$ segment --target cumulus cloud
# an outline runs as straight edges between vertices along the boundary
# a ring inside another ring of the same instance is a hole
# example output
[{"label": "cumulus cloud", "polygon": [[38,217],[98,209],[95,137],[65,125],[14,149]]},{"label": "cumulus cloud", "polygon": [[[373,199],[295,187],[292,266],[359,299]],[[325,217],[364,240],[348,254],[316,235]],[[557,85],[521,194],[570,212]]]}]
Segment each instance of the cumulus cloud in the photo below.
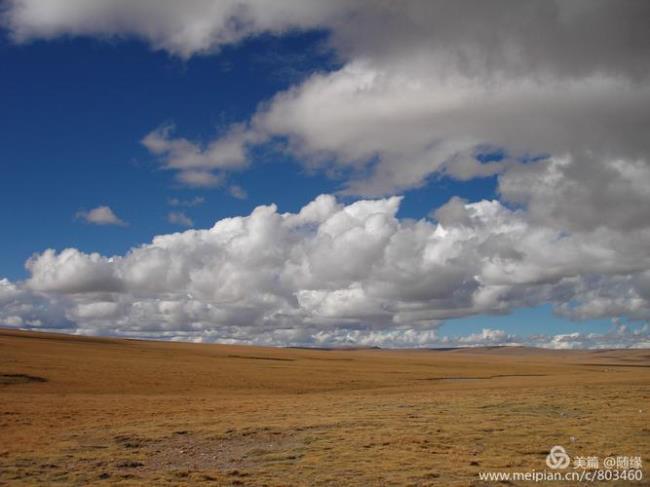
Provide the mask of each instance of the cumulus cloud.
[{"label": "cumulus cloud", "polygon": [[167,218],[168,222],[177,225],[188,227],[192,227],[194,224],[191,218],[187,216],[184,212],[178,211],[168,212]]},{"label": "cumulus cloud", "polygon": [[[7,282],[8,293],[38,293],[64,305],[66,319],[84,333],[136,334],[224,341],[287,344],[344,344],[424,346],[441,342],[435,332],[445,320],[476,314],[509,312],[512,308],[553,303],[557,311],[570,317],[650,319],[650,260],[646,251],[650,238],[650,230],[639,229],[634,240],[609,229],[599,228],[586,233],[567,234],[552,227],[531,226],[524,211],[509,209],[497,201],[470,203],[454,199],[434,213],[440,221],[397,219],[401,197],[358,201],[344,206],[331,195],[321,195],[296,213],[279,213],[274,205],[257,207],[249,216],[219,219],[212,228],[158,236],[149,244],[133,248],[126,255],[109,257],[68,249],[58,253],[51,249],[33,256],[26,264],[31,276],[21,287]],[[455,341],[457,345],[514,343],[515,338],[499,331],[487,330]]]},{"label": "cumulus cloud", "polygon": [[32,274],[27,287],[32,290],[45,292],[52,291],[62,294],[72,294],[94,292],[105,292],[118,291],[122,288],[120,280],[115,277],[112,266],[113,261],[96,253],[86,254],[76,249],[68,248],[58,253],[50,249],[31,257],[26,264],[26,268]]},{"label": "cumulus cloud", "polygon": [[59,297],[36,292],[11,282],[7,279],[0,279],[0,325],[19,328],[58,329],[72,330],[77,326],[66,318],[64,300]]},{"label": "cumulus cloud", "polygon": [[650,203],[650,167],[646,159],[621,159],[607,158],[588,152],[554,157],[532,164],[521,164],[513,167],[499,177],[499,189],[503,198],[510,202],[525,206],[531,219],[536,222],[570,230],[584,230],[604,226],[626,232],[650,225],[647,209]]},{"label": "cumulus cloud", "polygon": [[109,206],[100,206],[87,211],[85,210],[81,210],[76,213],[75,217],[91,224],[100,225],[109,225],[126,226],[126,222],[119,218]]}]

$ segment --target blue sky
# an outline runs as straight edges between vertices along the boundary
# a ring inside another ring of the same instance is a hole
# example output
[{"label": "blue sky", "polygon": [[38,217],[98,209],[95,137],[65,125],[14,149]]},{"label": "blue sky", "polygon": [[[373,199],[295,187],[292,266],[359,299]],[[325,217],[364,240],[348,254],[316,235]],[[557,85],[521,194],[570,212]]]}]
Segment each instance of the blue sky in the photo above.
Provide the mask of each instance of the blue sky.
[{"label": "blue sky", "polygon": [[[0,50],[1,64],[8,67],[0,80],[3,103],[0,142],[5,149],[0,192],[3,218],[14,230],[11,240],[3,239],[0,259],[4,276],[14,279],[25,278],[24,262],[33,252],[50,247],[61,249],[67,246],[109,254],[122,253],[132,246],[150,240],[153,235],[174,230],[166,221],[168,198],[190,198],[200,194],[206,197],[206,205],[191,211],[198,225],[206,226],[225,216],[247,213],[258,204],[276,201],[287,211],[298,208],[315,194],[331,191],[336,183],[320,178],[304,177],[302,172],[288,161],[276,157],[250,174],[234,175],[233,180],[251,187],[251,198],[241,201],[218,191],[197,191],[175,185],[170,173],[160,170],[139,142],[151,129],[165,122],[175,122],[179,132],[198,139],[212,137],[230,123],[250,116],[257,105],[278,90],[286,87],[289,80],[273,71],[265,60],[266,56],[289,56],[303,53],[305,46],[316,54],[320,36],[310,34],[288,39],[257,40],[227,51],[216,57],[200,57],[185,61],[152,51],[140,42],[112,43],[85,39],[42,42],[16,47],[4,39]],[[130,222],[128,228],[104,228],[81,224],[73,218],[78,209],[93,207],[105,203]],[[294,76],[304,76],[309,70],[327,67],[327,55],[318,63],[302,61]],[[289,197],[279,184],[284,180],[294,189]],[[39,221],[38,226],[24,225],[27,221]]]},{"label": "blue sky", "polygon": [[[276,204],[279,212],[297,213],[320,194],[334,194],[342,205],[394,195],[404,196],[395,217],[407,227],[410,219],[445,220],[433,211],[441,207],[457,221],[489,213],[487,201],[498,201],[500,216],[486,227],[503,225],[503,218],[527,222],[529,235],[550,231],[584,242],[610,242],[603,232],[596,237],[586,233],[602,226],[586,216],[575,194],[596,194],[603,184],[582,176],[582,162],[572,162],[563,182],[575,177],[587,192],[544,187],[551,171],[566,170],[553,157],[577,153],[600,142],[589,138],[567,147],[557,120],[574,130],[573,113],[563,113],[560,92],[548,91],[552,83],[535,85],[537,95],[519,91],[522,70],[499,59],[501,46],[480,46],[479,56],[501,63],[501,86],[493,94],[457,92],[464,76],[476,86],[488,86],[489,72],[468,75],[457,67],[437,65],[431,73],[421,69],[421,59],[393,56],[392,51],[416,52],[411,43],[426,45],[430,31],[396,32],[394,47],[369,47],[374,34],[324,18],[317,21],[296,20],[298,25],[265,27],[266,18],[252,20],[252,32],[222,34],[233,41],[173,37],[163,24],[155,38],[148,38],[151,26],[131,25],[124,32],[81,12],[78,26],[54,19],[46,30],[25,13],[39,6],[26,0],[10,2],[0,43],[2,109],[0,113],[0,217],[9,231],[0,241],[0,275],[27,292],[52,292],[55,300],[61,299],[55,284],[41,287],[24,263],[34,254],[73,247],[81,255],[126,256],[130,250],[151,242],[153,237],[188,230],[169,221],[169,212],[179,212],[191,220],[194,229],[207,229],[223,218],[249,215],[259,205]],[[437,336],[462,337],[490,328],[516,336],[603,333],[612,329],[612,318],[643,326],[646,312],[622,313],[603,289],[587,289],[586,283],[601,282],[602,268],[578,265],[565,275],[516,277],[515,281],[534,290],[535,298],[516,298],[516,285],[508,293],[509,304],[503,301],[449,320],[433,309],[430,314]],[[224,179],[218,187],[191,187],[177,178],[190,166],[173,167],[171,153],[154,154],[141,140],[159,127],[174,126],[167,142],[188,139],[202,152],[211,142],[223,139],[236,124],[244,124],[246,160],[229,170],[210,160],[208,169]],[[535,53],[527,69],[551,73],[557,83],[591,83],[588,52],[585,73],[573,73],[551,54]],[[93,225],[78,214],[105,205],[127,225]],[[521,249],[495,250],[491,243],[511,230],[499,230],[473,251],[530,255]],[[328,96],[348,114],[337,120],[321,102]],[[453,53],[462,40],[438,39],[436,45]],[[593,101],[576,98],[575,110],[590,114]],[[452,113],[441,102],[474,99]],[[450,87],[437,78],[444,71],[462,80]],[[78,309],[94,291],[89,289],[73,299]],[[120,332],[137,334],[145,325],[136,322]],[[365,81],[348,94],[346,84],[357,77]],[[39,272],[56,272],[59,261],[39,267]],[[171,200],[188,202],[200,197],[201,204],[173,206]],[[94,323],[89,332],[116,332]],[[629,233],[645,228],[632,217]],[[380,108],[384,103],[392,108],[386,121]],[[352,328],[357,329],[375,318],[361,318]],[[377,21],[360,13],[359,23]],[[484,262],[502,262],[502,257],[485,257]],[[626,271],[607,271],[618,280]],[[562,317],[552,310],[564,306],[567,311]],[[514,39],[526,50],[528,38]],[[464,215],[449,200],[462,202]],[[615,65],[624,79],[628,68]],[[214,322],[207,330],[212,333],[222,325]],[[242,194],[233,196],[232,187],[241,188]],[[551,194],[552,204],[538,200]],[[424,101],[412,104],[411,93]],[[419,134],[431,123],[431,134]],[[645,272],[642,265],[628,275]],[[486,267],[482,283],[492,275]],[[616,209],[616,200],[602,203]],[[75,319],[68,310],[64,321]],[[643,146],[630,152],[644,154]],[[499,105],[482,105],[500,99]],[[624,285],[610,282],[609,289]],[[404,93],[393,91],[402,84]]]}]

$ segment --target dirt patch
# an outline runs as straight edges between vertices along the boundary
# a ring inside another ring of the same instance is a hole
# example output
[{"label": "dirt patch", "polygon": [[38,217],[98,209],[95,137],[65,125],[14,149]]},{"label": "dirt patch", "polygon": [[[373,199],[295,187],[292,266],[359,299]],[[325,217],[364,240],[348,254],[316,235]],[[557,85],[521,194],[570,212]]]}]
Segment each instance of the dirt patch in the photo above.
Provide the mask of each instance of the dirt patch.
[{"label": "dirt patch", "polygon": [[26,374],[0,374],[0,385],[10,385],[17,384],[34,383],[32,382],[40,383],[47,382],[47,379],[38,376],[34,376]]},{"label": "dirt patch", "polygon": [[[255,475],[261,470],[275,467],[290,468],[300,462],[314,437],[333,427],[333,425],[314,425],[295,428],[249,427],[227,430],[220,434],[209,434],[186,430],[177,430],[165,436],[156,438],[127,434],[116,435],[107,441],[96,437],[89,443],[80,444],[63,457],[56,458],[57,472],[72,471],[87,471],[90,467],[98,471],[102,479],[141,479],[156,476],[167,479],[179,479],[208,481],[212,478],[228,479],[228,485],[238,485],[233,479],[242,479]],[[105,453],[92,453],[101,447]],[[79,452],[83,452],[83,458],[76,457]],[[47,470],[47,474],[51,476],[53,471]]]},{"label": "dirt patch", "polygon": [[177,470],[181,469],[204,470],[217,469],[223,471],[235,469],[247,469],[264,463],[291,462],[302,456],[301,451],[304,446],[304,439],[306,432],[276,429],[246,429],[230,431],[221,436],[204,436],[192,433],[176,434],[151,444],[140,450],[147,468],[158,470]]}]

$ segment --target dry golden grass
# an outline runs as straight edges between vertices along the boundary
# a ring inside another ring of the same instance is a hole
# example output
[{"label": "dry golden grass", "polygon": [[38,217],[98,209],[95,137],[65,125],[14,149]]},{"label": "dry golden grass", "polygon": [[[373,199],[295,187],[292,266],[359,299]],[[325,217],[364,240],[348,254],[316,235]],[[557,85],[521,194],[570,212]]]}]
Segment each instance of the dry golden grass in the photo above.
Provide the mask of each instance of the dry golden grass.
[{"label": "dry golden grass", "polygon": [[558,352],[511,348],[442,351],[326,350],[282,349],[102,339],[0,330],[0,485],[240,485],[261,486],[360,485],[480,485],[477,472],[493,470],[516,471],[545,469],[544,459],[551,445],[564,445],[572,456],[634,455],[650,461],[650,350]]}]

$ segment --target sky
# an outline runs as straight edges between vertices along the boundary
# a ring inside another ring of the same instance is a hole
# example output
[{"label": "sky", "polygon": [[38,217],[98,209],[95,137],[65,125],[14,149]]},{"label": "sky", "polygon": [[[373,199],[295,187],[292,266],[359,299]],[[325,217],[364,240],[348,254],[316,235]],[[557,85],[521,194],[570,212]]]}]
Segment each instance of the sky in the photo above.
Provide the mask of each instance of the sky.
[{"label": "sky", "polygon": [[553,348],[650,347],[650,60],[649,3],[642,0],[535,1],[413,0],[397,3],[368,1],[150,0],[5,0],[0,7],[0,211],[5,230],[0,241],[0,326],[83,334],[228,343],[316,346],[434,347],[520,344]]}]

